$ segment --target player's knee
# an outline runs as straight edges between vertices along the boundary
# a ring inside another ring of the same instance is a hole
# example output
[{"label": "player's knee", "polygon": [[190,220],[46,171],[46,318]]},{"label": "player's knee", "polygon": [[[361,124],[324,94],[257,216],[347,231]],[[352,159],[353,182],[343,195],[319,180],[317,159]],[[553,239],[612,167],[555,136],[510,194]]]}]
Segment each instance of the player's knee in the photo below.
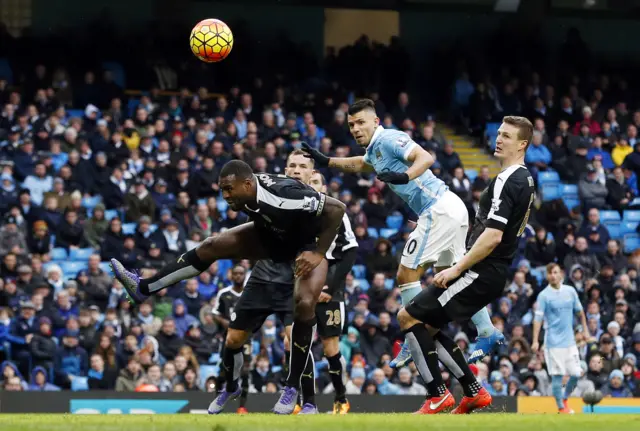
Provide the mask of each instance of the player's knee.
[{"label": "player's knee", "polygon": [[306,320],[312,319],[315,315],[315,308],[316,302],[311,297],[307,296],[299,296],[295,298],[295,302],[294,315],[299,318],[302,318]]},{"label": "player's knee", "polygon": [[400,325],[401,329],[406,329],[412,326],[411,324],[415,319],[408,313],[404,307],[398,312],[398,313],[397,317],[399,325]]},{"label": "player's knee", "polygon": [[324,339],[322,340],[324,353],[326,357],[332,357],[338,354],[340,350],[339,349],[339,338],[337,337],[330,337],[332,338]]},{"label": "player's knee", "polygon": [[245,342],[246,338],[244,331],[240,331],[229,329],[226,336],[225,345],[227,348],[236,349],[241,348]]}]

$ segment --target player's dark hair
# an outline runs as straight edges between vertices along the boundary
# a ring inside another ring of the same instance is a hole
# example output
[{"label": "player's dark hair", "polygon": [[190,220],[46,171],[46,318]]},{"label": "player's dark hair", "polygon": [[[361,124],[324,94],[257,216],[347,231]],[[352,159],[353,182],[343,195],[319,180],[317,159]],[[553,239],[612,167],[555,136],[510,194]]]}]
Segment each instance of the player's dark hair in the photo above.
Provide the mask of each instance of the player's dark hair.
[{"label": "player's dark hair", "polygon": [[527,118],[519,116],[505,116],[502,122],[518,128],[518,139],[521,140],[526,141],[527,143],[524,150],[526,152],[531,142],[533,135],[533,124]]},{"label": "player's dark hair", "polygon": [[[286,164],[288,165],[289,160],[290,156],[301,155],[306,157],[310,155],[306,152],[300,149],[294,149],[287,157]],[[313,159],[312,158],[308,158],[309,163],[312,168],[314,167],[315,163]]]},{"label": "player's dark hair", "polygon": [[354,115],[362,111],[367,110],[371,110],[375,113],[375,103],[370,99],[361,99],[357,101],[350,106],[348,110],[348,115]]},{"label": "player's dark hair", "polygon": [[253,175],[253,171],[250,166],[246,163],[242,161],[238,160],[231,160],[224,165],[221,170],[220,174],[220,178],[224,178],[232,175],[236,177],[236,179],[241,179],[243,180],[249,178]]}]

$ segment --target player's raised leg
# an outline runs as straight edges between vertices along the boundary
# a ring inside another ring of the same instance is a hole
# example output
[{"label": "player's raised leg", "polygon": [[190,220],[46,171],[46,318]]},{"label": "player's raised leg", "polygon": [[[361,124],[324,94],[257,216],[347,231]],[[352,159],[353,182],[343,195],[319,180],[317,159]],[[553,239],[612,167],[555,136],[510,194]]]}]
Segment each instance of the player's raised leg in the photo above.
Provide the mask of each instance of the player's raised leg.
[{"label": "player's raised leg", "polygon": [[471,319],[475,326],[478,334],[474,351],[470,354],[468,361],[470,363],[474,363],[484,358],[485,356],[490,355],[496,352],[500,345],[503,345],[505,341],[505,337],[501,332],[497,330],[491,321],[487,308],[485,307],[474,315]]},{"label": "player's raised leg", "polygon": [[316,327],[316,321],[315,308],[327,276],[328,265],[327,260],[323,259],[318,265],[308,273],[296,279],[294,294],[294,322],[292,326],[291,336],[289,372],[286,383],[280,398],[274,408],[274,413],[281,414],[291,414],[295,408],[302,375],[306,367]]},{"label": "player's raised leg", "polygon": [[122,284],[129,297],[136,303],[142,302],[150,295],[183,280],[194,277],[209,268],[212,263],[219,259],[236,258],[260,259],[269,257],[261,244],[259,236],[252,221],[225,231],[213,237],[209,237],[200,245],[177,258],[174,262],[170,262],[158,271],[153,277],[143,278],[134,272],[128,270],[116,259],[111,259],[111,265],[115,276]]}]

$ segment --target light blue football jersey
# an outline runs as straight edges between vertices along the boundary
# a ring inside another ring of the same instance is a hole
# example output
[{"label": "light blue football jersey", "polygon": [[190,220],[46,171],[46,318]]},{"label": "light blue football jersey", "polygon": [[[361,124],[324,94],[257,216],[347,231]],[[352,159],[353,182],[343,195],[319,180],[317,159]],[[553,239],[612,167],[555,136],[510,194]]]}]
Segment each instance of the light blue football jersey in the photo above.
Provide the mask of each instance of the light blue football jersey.
[{"label": "light blue football jersey", "polygon": [[[369,145],[366,150],[364,161],[375,169],[376,173],[389,172],[405,173],[412,164],[406,159],[417,144],[405,132],[384,128],[380,125],[376,130]],[[416,214],[420,215],[432,206],[449,188],[428,169],[423,174],[406,184],[397,185],[387,184],[401,199],[405,201]]]},{"label": "light blue football jersey", "polygon": [[583,308],[576,291],[572,286],[562,285],[559,289],[555,289],[550,286],[546,287],[539,295],[537,299],[538,304],[538,308],[535,313],[535,320],[538,322],[545,320],[546,324],[545,329],[545,336],[544,343],[546,348],[563,348],[575,346],[574,328],[573,326],[575,313],[582,312]]}]

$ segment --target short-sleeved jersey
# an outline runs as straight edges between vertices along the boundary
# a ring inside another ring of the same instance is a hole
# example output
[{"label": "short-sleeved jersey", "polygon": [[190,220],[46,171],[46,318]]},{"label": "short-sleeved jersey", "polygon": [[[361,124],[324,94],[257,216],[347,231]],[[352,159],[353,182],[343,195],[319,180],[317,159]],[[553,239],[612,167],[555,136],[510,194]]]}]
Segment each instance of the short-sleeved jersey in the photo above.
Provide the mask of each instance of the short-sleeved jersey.
[{"label": "short-sleeved jersey", "polygon": [[537,299],[538,307],[535,313],[535,321],[539,322],[546,321],[544,343],[547,348],[561,348],[575,346],[575,341],[573,325],[575,313],[582,311],[583,309],[576,291],[572,286],[562,285],[558,289],[548,286],[539,294]]},{"label": "short-sleeved jersey", "polygon": [[241,292],[236,292],[233,288],[233,284],[220,290],[216,297],[215,305],[212,311],[213,313],[222,317],[228,320],[232,320],[231,316],[236,305],[241,295]]},{"label": "short-sleeved jersey", "polygon": [[348,216],[345,212],[337,235],[333,242],[327,251],[326,256],[327,260],[340,260],[344,252],[352,248],[359,247]]},{"label": "short-sleeved jersey", "polygon": [[[405,173],[411,164],[407,159],[412,151],[418,146],[405,132],[383,128],[379,126],[376,130],[369,145],[366,150],[364,161],[375,169],[376,173],[389,172]],[[449,188],[429,170],[426,170],[423,174],[406,184],[387,184],[418,216],[430,208]]]},{"label": "short-sleeved jersey", "polygon": [[271,239],[292,247],[315,243],[321,227],[320,217],[323,211],[326,196],[297,180],[283,175],[276,175],[262,173],[255,175],[257,183],[257,204],[258,208],[254,210],[245,206],[244,211],[254,223],[257,229],[265,234]]},{"label": "short-sleeved jersey", "polygon": [[491,253],[488,258],[505,260],[510,262],[517,250],[519,238],[523,233],[528,221],[531,206],[534,200],[535,194],[534,182],[527,168],[522,165],[512,165],[501,172],[492,180],[487,188],[482,192],[473,228],[467,243],[467,248],[470,249],[487,227],[503,231],[502,241]]}]

